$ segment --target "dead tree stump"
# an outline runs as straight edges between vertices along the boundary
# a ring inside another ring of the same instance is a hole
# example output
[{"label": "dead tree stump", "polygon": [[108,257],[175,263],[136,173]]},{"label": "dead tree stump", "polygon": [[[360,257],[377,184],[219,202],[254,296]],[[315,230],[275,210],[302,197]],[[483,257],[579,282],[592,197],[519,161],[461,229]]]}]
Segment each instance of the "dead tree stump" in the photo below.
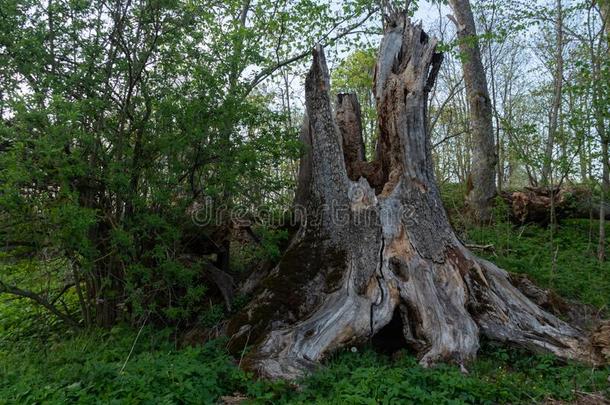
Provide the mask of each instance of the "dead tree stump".
[{"label": "dead tree stump", "polygon": [[[229,322],[230,347],[238,354],[251,347],[241,364],[265,377],[294,379],[310,369],[334,349],[367,341],[398,316],[406,344],[417,353],[423,366],[446,360],[462,365],[476,355],[481,335],[534,350],[551,352],[563,358],[596,362],[589,339],[582,332],[541,309],[512,285],[507,273],[493,264],[475,256],[457,239],[448,221],[434,177],[430,143],[426,130],[426,103],[443,57],[435,51],[436,40],[428,36],[402,13],[393,13],[388,22],[378,56],[374,83],[380,130],[380,161],[364,164],[360,146],[352,143],[361,141],[360,126],[357,114],[341,113],[338,126],[329,95],[329,76],[323,50],[318,46],[313,52],[313,63],[306,79],[306,101],[308,120],[303,137],[310,142],[305,167],[309,174],[301,179],[299,187],[309,191],[301,227],[278,265],[260,284],[255,298]],[[368,168],[373,175],[355,177],[359,166]],[[338,107],[354,103],[343,98]]]}]

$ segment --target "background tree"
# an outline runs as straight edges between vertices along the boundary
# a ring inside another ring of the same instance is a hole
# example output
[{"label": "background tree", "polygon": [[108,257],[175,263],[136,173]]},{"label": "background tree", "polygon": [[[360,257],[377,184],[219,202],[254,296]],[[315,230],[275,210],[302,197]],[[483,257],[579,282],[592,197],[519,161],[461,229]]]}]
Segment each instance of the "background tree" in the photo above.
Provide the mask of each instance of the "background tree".
[{"label": "background tree", "polygon": [[483,67],[479,43],[473,14],[468,0],[450,0],[449,2],[453,11],[462,54],[462,62],[465,86],[468,99],[471,127],[473,135],[473,152],[467,199],[469,205],[472,211],[472,218],[479,223],[488,223],[491,219],[491,209],[496,192],[495,181],[495,166],[497,162],[492,121],[492,107],[487,85],[486,73]]}]

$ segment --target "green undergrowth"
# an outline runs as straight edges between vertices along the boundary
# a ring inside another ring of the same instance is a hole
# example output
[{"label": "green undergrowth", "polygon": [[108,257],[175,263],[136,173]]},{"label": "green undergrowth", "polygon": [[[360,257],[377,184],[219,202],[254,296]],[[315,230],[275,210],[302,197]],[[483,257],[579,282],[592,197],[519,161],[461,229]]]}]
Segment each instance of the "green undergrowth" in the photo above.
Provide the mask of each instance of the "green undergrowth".
[{"label": "green undergrowth", "polygon": [[[561,363],[551,356],[534,355],[516,350],[484,343],[477,360],[468,365],[468,375],[463,374],[456,366],[444,365],[431,369],[421,368],[413,356],[405,352],[389,357],[364,348],[336,353],[315,372],[294,386],[285,382],[258,381],[238,367],[239,361],[226,352],[226,341],[217,340],[200,347],[181,347],[174,330],[158,329],[148,326],[139,331],[126,327],[117,327],[109,331],[73,332],[27,301],[0,297],[0,404],[153,404],[218,403],[222,396],[246,398],[245,403],[278,404],[452,404],[541,403],[549,399],[572,402],[578,393],[586,392],[609,396],[609,367],[595,370],[582,365]],[[485,228],[471,228],[464,225],[459,214],[460,190],[444,194],[445,204],[460,237],[466,242],[481,245],[493,245],[493,249],[475,251],[509,271],[527,274],[540,285],[553,288],[561,295],[603,309],[608,305],[610,294],[610,265],[596,261],[597,221],[569,220],[561,222],[555,231],[534,225],[514,226],[507,221],[505,209],[500,204],[497,209],[495,226]],[[223,315],[219,312],[207,314],[202,324],[215,323]]]},{"label": "green undergrowth", "polygon": [[[487,249],[474,249],[474,253],[491,261],[510,272],[526,274],[540,286],[553,289],[561,296],[606,310],[610,304],[610,261],[600,263],[597,259],[599,221],[586,219],[562,219],[554,230],[534,224],[516,225],[510,222],[507,208],[502,199],[497,198],[494,213],[494,225],[486,227],[473,227],[468,225],[464,213],[464,188],[460,185],[450,184],[442,187],[442,198],[451,222],[459,237],[467,243],[492,247]],[[610,257],[610,221],[606,221],[606,244],[608,257]]]},{"label": "green undergrowth", "polygon": [[[599,262],[596,257],[599,224],[598,220],[568,219],[562,221],[553,232],[548,228],[543,228],[534,224],[515,226],[507,222],[496,223],[493,227],[470,229],[467,233],[467,241],[481,245],[493,245],[492,249],[475,252],[508,271],[526,274],[540,286],[553,289],[561,296],[587,304],[606,311],[610,302],[610,262]],[[606,245],[610,255],[610,239],[606,239]],[[610,225],[606,225],[606,235],[610,235]]]},{"label": "green undergrowth", "polygon": [[455,366],[444,365],[431,369],[423,369],[411,355],[401,352],[391,358],[366,348],[357,352],[345,351],[336,354],[316,372],[299,383],[298,387],[287,383],[258,381],[237,367],[238,361],[227,354],[224,340],[217,340],[200,347],[178,348],[169,331],[155,331],[145,328],[140,335],[130,329],[116,328],[109,332],[98,331],[72,336],[56,336],[46,341],[33,339],[9,345],[5,343],[0,349],[0,404],[67,403],[167,404],[182,403],[217,403],[221,396],[246,397],[246,403],[290,404],[397,404],[526,403],[538,402],[549,399],[573,400],[575,391],[607,393],[608,369],[594,370],[578,365],[557,363],[551,356],[535,356],[509,349],[484,345],[478,360],[469,365],[469,374],[465,375]]},{"label": "green undergrowth", "polygon": [[135,404],[139,403],[162,404],[185,403],[212,403],[220,396],[240,389],[247,384],[246,375],[238,369],[225,351],[221,341],[212,342],[202,347],[177,348],[168,331],[145,330],[138,338],[137,330],[116,328],[108,332],[98,330],[70,337],[56,336],[48,341],[35,340],[21,341],[11,346],[5,344],[0,350],[0,403],[13,404],[55,403],[120,403]]}]

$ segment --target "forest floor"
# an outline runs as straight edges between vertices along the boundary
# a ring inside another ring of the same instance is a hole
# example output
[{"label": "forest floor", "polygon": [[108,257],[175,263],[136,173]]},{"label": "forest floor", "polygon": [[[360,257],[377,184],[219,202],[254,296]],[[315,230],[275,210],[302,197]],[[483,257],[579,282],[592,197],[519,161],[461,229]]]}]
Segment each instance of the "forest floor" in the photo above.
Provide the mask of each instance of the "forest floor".
[{"label": "forest floor", "polygon": [[[336,353],[319,371],[299,382],[298,386],[282,382],[257,381],[238,368],[239,360],[228,356],[222,338],[200,347],[180,347],[173,329],[153,329],[147,326],[139,330],[122,327],[78,333],[59,332],[51,321],[42,321],[38,310],[26,302],[3,299],[0,303],[0,404],[60,403],[236,403],[243,399],[251,403],[423,404],[496,403],[567,403],[598,404],[610,399],[610,367],[592,369],[582,365],[561,363],[551,356],[535,355],[485,342],[477,360],[468,366],[468,375],[462,374],[457,367],[444,365],[424,370],[412,355],[403,350],[390,356],[377,353],[370,347]],[[476,253],[488,258],[509,271],[527,274],[541,286],[554,289],[563,297],[590,305],[593,310],[607,311],[610,299],[610,263],[599,264],[595,259],[597,221],[568,220],[561,223],[551,239],[551,230],[532,225],[516,227],[503,220],[501,209],[497,214],[498,221],[494,227],[470,229],[461,226],[459,195],[445,194],[445,203],[460,236],[469,243],[494,246]]]}]

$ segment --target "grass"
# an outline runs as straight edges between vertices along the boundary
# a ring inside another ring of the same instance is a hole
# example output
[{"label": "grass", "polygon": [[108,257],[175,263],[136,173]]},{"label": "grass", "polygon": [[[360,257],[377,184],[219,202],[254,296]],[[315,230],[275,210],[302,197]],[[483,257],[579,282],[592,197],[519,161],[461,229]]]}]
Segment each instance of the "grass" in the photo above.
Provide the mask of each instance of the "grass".
[{"label": "grass", "polygon": [[247,397],[249,403],[272,404],[393,404],[532,403],[551,397],[568,401],[574,398],[574,391],[602,392],[607,386],[608,369],[594,370],[574,364],[562,365],[549,356],[531,356],[523,352],[485,345],[481,357],[470,366],[469,375],[463,375],[457,367],[444,365],[431,369],[421,368],[414,357],[402,352],[393,359],[366,348],[356,353],[347,350],[336,354],[317,372],[300,382],[298,390],[288,383],[257,381],[237,367],[236,361],[227,354],[222,339],[210,342],[202,347],[177,348],[168,331],[145,330],[137,341],[128,362],[128,355],[136,339],[135,330],[116,328],[111,331],[98,331],[45,342],[38,340],[25,341],[0,349],[0,404],[23,404],[106,403],[135,404],[216,403],[221,396],[237,393]]},{"label": "grass", "polygon": [[[61,338],[48,342],[33,340],[18,343],[13,347],[0,349],[0,403],[19,404],[48,403],[52,404],[75,403],[141,403],[162,404],[185,403],[212,403],[221,395],[230,393],[244,385],[246,376],[234,364],[232,360],[224,351],[221,342],[213,342],[202,347],[177,349],[166,332],[146,330],[136,342],[136,333],[128,329],[116,328],[109,332],[97,331],[68,338]],[[135,341],[134,351],[128,359],[128,355]]]},{"label": "grass", "polygon": [[[596,257],[598,221],[580,220],[563,220],[551,239],[550,229],[543,229],[535,225],[526,225],[518,227],[504,223],[492,228],[475,229],[468,232],[469,239],[479,244],[494,243],[496,253],[486,252],[477,252],[508,271],[527,274],[541,286],[554,289],[563,297],[574,299],[601,309],[606,308],[610,301],[610,266],[609,262],[599,263]],[[610,232],[610,225],[606,232]]]},{"label": "grass", "polygon": [[[555,231],[534,224],[514,225],[509,221],[507,208],[499,198],[494,212],[495,224],[490,227],[471,227],[465,224],[465,219],[461,213],[464,212],[464,188],[455,184],[443,187],[443,200],[451,221],[459,236],[467,242],[482,245],[493,244],[494,251],[476,251],[475,253],[491,261],[510,272],[526,274],[540,286],[553,289],[560,295],[566,298],[574,299],[601,309],[609,309],[610,299],[610,260],[600,264],[596,257],[598,237],[599,221],[584,219],[564,219],[557,226]],[[606,246],[610,255],[610,221],[606,221]]]}]

